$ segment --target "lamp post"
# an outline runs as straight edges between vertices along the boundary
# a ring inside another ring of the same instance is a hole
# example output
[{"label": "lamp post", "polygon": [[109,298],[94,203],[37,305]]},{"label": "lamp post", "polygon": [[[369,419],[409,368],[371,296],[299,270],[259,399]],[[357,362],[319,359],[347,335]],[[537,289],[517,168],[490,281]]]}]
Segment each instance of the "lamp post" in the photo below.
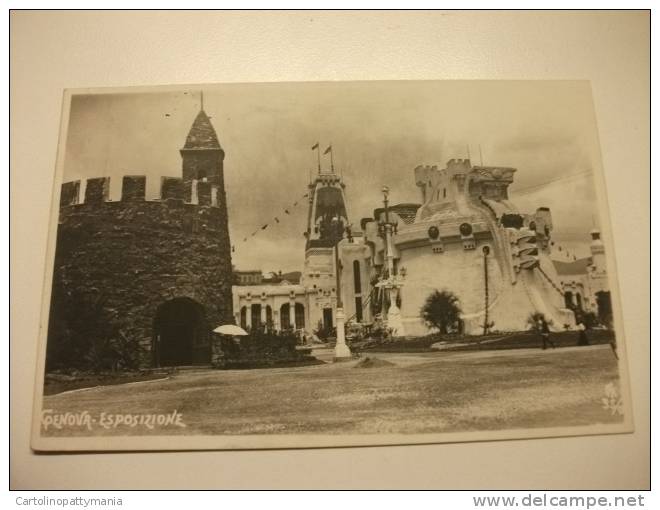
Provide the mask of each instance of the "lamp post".
[{"label": "lamp post", "polygon": [[339,244],[343,237],[344,228],[339,218],[336,215],[332,220],[339,234],[338,239],[334,247],[335,261],[336,283],[336,342],[333,361],[339,361],[351,359],[352,355],[350,350],[346,343],[345,336],[345,318],[341,295],[341,265],[339,255]]},{"label": "lamp post", "polygon": [[395,273],[394,262],[394,252],[392,242],[392,236],[395,226],[390,222],[389,211],[389,188],[383,185],[382,192],[384,196],[385,220],[383,228],[385,239],[385,256],[387,263],[388,278],[379,284],[386,290],[390,302],[386,321],[387,328],[391,331],[392,336],[403,336],[405,335],[401,317],[401,312],[396,303],[398,296],[399,290],[402,285],[401,281]]}]

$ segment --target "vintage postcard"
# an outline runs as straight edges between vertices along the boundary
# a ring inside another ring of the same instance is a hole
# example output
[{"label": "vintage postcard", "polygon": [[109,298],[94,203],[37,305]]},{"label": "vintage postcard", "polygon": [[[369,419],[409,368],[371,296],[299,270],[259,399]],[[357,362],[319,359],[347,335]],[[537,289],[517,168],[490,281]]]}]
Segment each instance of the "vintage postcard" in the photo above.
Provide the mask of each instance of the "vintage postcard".
[{"label": "vintage postcard", "polygon": [[404,444],[617,433],[633,431],[625,348],[596,119],[588,81],[376,81],[368,82],[236,84],[66,91],[64,100],[41,323],[40,356],[31,445],[37,451],[276,448]]}]

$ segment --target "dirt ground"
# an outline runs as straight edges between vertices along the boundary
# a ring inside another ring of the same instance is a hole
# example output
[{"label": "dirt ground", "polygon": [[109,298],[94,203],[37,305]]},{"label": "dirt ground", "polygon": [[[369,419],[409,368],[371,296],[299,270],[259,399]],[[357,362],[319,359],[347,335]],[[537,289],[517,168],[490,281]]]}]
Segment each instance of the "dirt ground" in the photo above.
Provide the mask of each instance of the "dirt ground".
[{"label": "dirt ground", "polygon": [[[585,425],[620,422],[623,417],[603,408],[602,398],[608,383],[618,384],[617,364],[608,345],[550,350],[524,349],[509,351],[406,353],[364,353],[362,360],[292,368],[240,370],[207,370],[178,373],[168,379],[77,390],[44,397],[44,406],[51,414],[88,412],[94,421],[92,426],[68,425],[60,429],[51,426],[42,432],[48,436],[125,435],[314,433],[333,434],[446,432]],[[109,415],[173,413],[176,409],[186,427],[169,428],[119,425],[107,428],[98,425],[101,412]],[[323,360],[330,360],[333,352],[320,350],[314,355]]]}]

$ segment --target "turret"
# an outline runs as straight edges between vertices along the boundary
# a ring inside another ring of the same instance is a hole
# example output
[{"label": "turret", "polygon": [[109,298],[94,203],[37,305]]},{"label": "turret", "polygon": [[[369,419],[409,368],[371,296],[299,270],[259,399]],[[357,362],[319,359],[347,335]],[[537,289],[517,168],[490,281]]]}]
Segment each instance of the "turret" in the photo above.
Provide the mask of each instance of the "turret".
[{"label": "turret", "polygon": [[224,183],[223,166],[225,153],[220,144],[216,133],[208,116],[202,108],[197,115],[187,136],[184,146],[180,151],[182,159],[182,177],[186,202],[191,200],[192,181],[207,182],[217,186],[219,190],[224,190]]},{"label": "turret", "polygon": [[307,249],[315,247],[333,247],[343,236],[344,229],[348,224],[348,216],[344,192],[344,185],[341,178],[333,172],[329,173],[319,172],[313,183],[309,185],[310,189],[310,208],[308,216],[308,226],[306,234],[307,240]]}]

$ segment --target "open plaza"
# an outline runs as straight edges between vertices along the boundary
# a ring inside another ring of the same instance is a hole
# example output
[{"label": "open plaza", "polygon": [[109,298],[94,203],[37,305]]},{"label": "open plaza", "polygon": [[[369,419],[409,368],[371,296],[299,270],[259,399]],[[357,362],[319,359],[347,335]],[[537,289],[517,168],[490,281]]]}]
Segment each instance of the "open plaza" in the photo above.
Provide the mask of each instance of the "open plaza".
[{"label": "open plaza", "polygon": [[[277,434],[302,433],[331,434],[423,433],[559,427],[616,423],[623,421],[621,415],[603,406],[608,384],[618,385],[617,362],[608,344],[585,347],[568,347],[548,350],[532,349],[468,352],[374,353],[348,362],[332,363],[332,349],[323,348],[313,351],[316,357],[327,362],[318,365],[258,370],[183,370],[156,380],[75,390],[45,397],[43,408],[51,415],[62,413],[88,413],[96,422],[90,426],[51,428],[44,434],[53,436],[200,434],[204,435]],[[106,428],[100,425],[101,413],[115,415],[175,412],[180,414],[185,427],[154,428],[120,425]]]}]

